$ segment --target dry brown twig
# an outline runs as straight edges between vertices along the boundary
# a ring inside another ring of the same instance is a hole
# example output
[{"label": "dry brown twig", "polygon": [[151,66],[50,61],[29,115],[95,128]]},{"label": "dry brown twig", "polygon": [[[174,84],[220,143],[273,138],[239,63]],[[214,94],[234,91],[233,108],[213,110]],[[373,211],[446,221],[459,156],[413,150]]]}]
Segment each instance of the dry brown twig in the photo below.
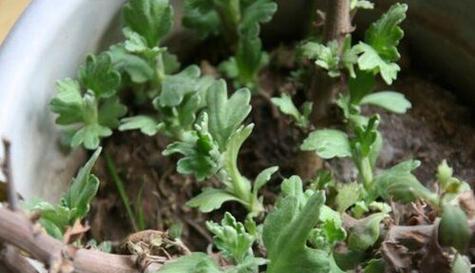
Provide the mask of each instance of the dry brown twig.
[{"label": "dry brown twig", "polygon": [[45,233],[35,224],[35,220],[29,217],[18,208],[18,198],[12,176],[10,142],[2,138],[5,154],[2,169],[6,179],[8,200],[8,208],[0,208],[0,267],[10,273],[37,273],[37,271],[18,250],[19,249],[27,253],[33,258],[45,264],[51,273],[87,272],[90,273],[125,273],[154,272],[160,268],[162,264],[154,263],[149,263],[146,268],[139,269],[136,265],[137,257],[132,255],[117,255],[105,253],[96,250],[80,249],[73,247],[51,237]]}]

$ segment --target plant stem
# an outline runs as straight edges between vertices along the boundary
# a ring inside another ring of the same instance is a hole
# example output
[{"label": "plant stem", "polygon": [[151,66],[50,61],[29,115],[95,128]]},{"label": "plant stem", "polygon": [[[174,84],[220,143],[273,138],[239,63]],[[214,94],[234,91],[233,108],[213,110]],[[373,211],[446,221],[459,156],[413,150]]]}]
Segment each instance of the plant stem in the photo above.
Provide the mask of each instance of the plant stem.
[{"label": "plant stem", "polygon": [[365,158],[362,158],[360,163],[356,165],[359,165],[359,172],[363,181],[363,184],[366,190],[370,192],[372,184],[373,178],[373,172],[370,160],[368,157],[363,157]]},{"label": "plant stem", "polygon": [[127,194],[125,190],[124,184],[118,174],[114,163],[110,157],[107,153],[104,153],[105,158],[106,160],[107,168],[117,188],[118,192],[125,207],[128,215],[129,220],[131,223],[135,231],[139,231],[138,227],[136,223],[135,216],[130,204]]},{"label": "plant stem", "polygon": [[[343,75],[339,78],[330,78],[324,69],[316,69],[315,73],[315,77],[312,77],[310,88],[311,96],[314,104],[312,116],[312,122],[316,125],[327,118],[330,106],[332,102],[335,98],[337,93],[342,89]],[[338,43],[341,55],[343,42],[346,35],[352,31],[350,15],[350,2],[347,0],[327,0],[327,7],[324,34],[324,42],[326,43],[334,40]]]}]

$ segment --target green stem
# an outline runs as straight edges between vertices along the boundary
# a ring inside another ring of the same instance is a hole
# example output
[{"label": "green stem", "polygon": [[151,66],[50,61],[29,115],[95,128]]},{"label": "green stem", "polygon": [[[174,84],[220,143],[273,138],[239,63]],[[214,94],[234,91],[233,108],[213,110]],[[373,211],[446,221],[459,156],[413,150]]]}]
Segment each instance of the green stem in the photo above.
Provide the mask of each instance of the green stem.
[{"label": "green stem", "polygon": [[105,158],[106,160],[107,168],[117,188],[119,194],[126,209],[128,216],[129,220],[131,223],[135,231],[139,231],[138,227],[135,220],[136,219],[133,211],[130,205],[130,203],[127,195],[125,189],[123,181],[122,181],[117,172],[115,165],[113,161],[107,153],[104,153]]},{"label": "green stem", "polygon": [[369,157],[365,157],[361,159],[359,166],[359,170],[361,177],[362,177],[364,186],[367,191],[371,190],[372,183],[373,179],[373,172],[371,164]]}]

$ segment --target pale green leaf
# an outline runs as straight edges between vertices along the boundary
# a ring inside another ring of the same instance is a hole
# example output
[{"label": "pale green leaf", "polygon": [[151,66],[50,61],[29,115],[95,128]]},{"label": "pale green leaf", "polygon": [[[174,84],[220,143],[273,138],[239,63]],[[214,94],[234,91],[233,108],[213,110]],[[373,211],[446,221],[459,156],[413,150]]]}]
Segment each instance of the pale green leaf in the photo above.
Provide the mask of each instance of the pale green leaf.
[{"label": "pale green leaf", "polygon": [[304,151],[314,151],[321,157],[325,159],[329,159],[335,157],[346,157],[351,156],[351,149],[349,140],[347,134],[341,131],[333,129],[321,129],[323,130],[318,130],[311,133],[309,135],[300,146],[300,149]]},{"label": "pale green leaf", "polygon": [[120,131],[133,130],[139,130],[144,134],[150,136],[152,136],[156,134],[160,129],[159,123],[158,122],[154,117],[142,115],[131,117],[130,117],[122,119],[119,128]]},{"label": "pale green leaf", "polygon": [[382,91],[370,94],[363,97],[360,104],[368,104],[378,106],[392,112],[402,114],[408,112],[406,111],[412,107],[411,103],[407,100],[403,94],[397,92],[389,91]]},{"label": "pale green leaf", "polygon": [[203,253],[193,253],[187,256],[183,256],[171,262],[166,263],[161,267],[157,273],[222,273],[222,272],[215,263],[212,258]]}]

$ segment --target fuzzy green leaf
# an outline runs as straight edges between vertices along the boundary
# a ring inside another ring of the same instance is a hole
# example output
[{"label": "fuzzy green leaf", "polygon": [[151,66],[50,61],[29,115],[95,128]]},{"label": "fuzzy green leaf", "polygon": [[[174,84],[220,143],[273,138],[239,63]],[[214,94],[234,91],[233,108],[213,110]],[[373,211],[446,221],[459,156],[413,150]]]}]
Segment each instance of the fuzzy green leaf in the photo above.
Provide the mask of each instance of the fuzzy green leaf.
[{"label": "fuzzy green leaf", "polygon": [[397,48],[399,41],[403,38],[404,34],[403,30],[399,26],[406,17],[406,12],[409,7],[405,4],[396,3],[392,6],[382,17],[371,25],[368,29],[365,36],[365,42],[371,46],[384,61],[391,62],[397,61],[400,57]]},{"label": "fuzzy green leaf", "polygon": [[278,107],[281,112],[285,114],[290,116],[296,123],[298,127],[306,128],[309,124],[309,116],[311,112],[313,104],[309,102],[304,104],[302,114],[293,102],[290,96],[284,93],[279,97],[271,98],[272,103]]},{"label": "fuzzy green leaf", "polygon": [[346,157],[351,156],[351,149],[349,140],[347,134],[341,131],[333,129],[321,129],[323,130],[318,130],[311,133],[309,135],[300,146],[300,149],[304,151],[314,151],[321,157],[325,159],[329,159],[335,157]]},{"label": "fuzzy green leaf", "polygon": [[353,226],[350,229],[348,237],[348,245],[349,249],[359,252],[363,252],[374,245],[378,239],[380,235],[380,222],[389,215],[382,213],[375,213],[365,218],[361,219]]},{"label": "fuzzy green leaf", "polygon": [[340,58],[339,47],[337,41],[331,41],[326,45],[315,42],[308,42],[302,47],[303,55],[310,59],[315,60],[315,64],[327,70],[330,77],[336,77],[340,75]]},{"label": "fuzzy green leaf", "polygon": [[252,256],[252,245],[255,239],[252,235],[247,232],[243,224],[239,222],[228,212],[226,212],[220,224],[209,221],[206,224],[209,231],[214,234],[214,243],[218,249],[222,252],[225,257],[233,260],[237,264],[242,263],[248,256]]},{"label": "fuzzy green leaf", "polygon": [[311,231],[318,222],[320,209],[324,202],[324,195],[320,192],[313,195],[308,201],[306,205],[300,210],[298,204],[298,200],[293,196],[289,196],[281,200],[273,211],[267,217],[264,223],[263,236],[263,240],[268,252],[268,258],[270,262],[267,269],[267,273],[281,273],[296,272],[303,273],[326,272],[329,270],[329,259],[328,254],[324,251],[310,248],[306,246],[307,239]]},{"label": "fuzzy green leaf", "polygon": [[170,30],[173,23],[173,10],[168,0],[131,0],[123,7],[123,13],[125,21],[128,27],[142,36],[146,39],[148,47],[152,48],[157,45]]},{"label": "fuzzy green leaf", "polygon": [[179,105],[183,100],[186,95],[195,91],[197,86],[196,82],[200,76],[201,72],[198,66],[193,65],[186,68],[179,73],[171,76],[167,76],[163,82],[161,86],[161,93],[158,100],[161,107],[171,107]]},{"label": "fuzzy green leaf", "polygon": [[75,178],[74,178],[70,187],[68,191],[62,199],[62,203],[67,207],[71,209],[75,209],[75,213],[72,217],[76,219],[80,219],[86,216],[89,210],[89,207],[98,190],[100,182],[97,177],[91,174],[92,169],[99,156],[101,152],[102,148],[98,148],[86,163],[79,171]]},{"label": "fuzzy green leaf", "polygon": [[158,122],[154,117],[142,115],[131,117],[130,117],[122,119],[119,128],[120,131],[132,130],[136,130],[136,129],[140,130],[143,134],[150,136],[154,135],[159,131],[161,127]]},{"label": "fuzzy green leaf", "polygon": [[117,128],[120,122],[119,119],[126,114],[127,110],[126,105],[121,104],[118,97],[112,97],[107,99],[100,105],[98,115],[98,123],[109,128]]},{"label": "fuzzy green leaf", "polygon": [[186,203],[188,207],[193,207],[197,208],[204,213],[208,213],[212,211],[220,208],[224,202],[231,201],[240,201],[238,198],[230,193],[223,190],[211,188],[205,188],[201,193]]},{"label": "fuzzy green leaf", "polygon": [[267,168],[260,172],[256,178],[254,182],[253,192],[257,195],[258,191],[268,182],[273,174],[278,171],[279,167],[277,166],[273,166],[268,168]]},{"label": "fuzzy green leaf", "polygon": [[194,0],[185,0],[184,5],[184,15],[182,21],[184,26],[191,29],[195,30],[202,40],[209,36],[218,34],[220,30],[220,19],[216,10],[212,9],[212,1]]},{"label": "fuzzy green leaf", "polygon": [[121,78],[120,77],[120,73],[116,70],[112,64],[111,55],[108,53],[102,53],[96,56],[92,54],[88,56],[84,65],[80,67],[79,72],[79,79],[82,86],[89,90],[92,90],[97,98],[106,98],[115,95],[120,85]]},{"label": "fuzzy green leaf", "polygon": [[401,114],[406,113],[407,110],[411,108],[411,103],[407,100],[403,94],[397,92],[389,91],[382,91],[370,94],[363,97],[360,104],[368,104],[378,106],[392,112]]},{"label": "fuzzy green leaf", "polygon": [[246,117],[247,117],[251,110],[250,101],[250,91],[247,89],[238,89],[228,100],[226,84],[224,80],[218,80],[208,90],[207,97],[209,121],[209,130],[214,139],[218,142],[221,149],[224,150],[232,134],[239,128]]},{"label": "fuzzy green leaf", "polygon": [[152,79],[154,76],[155,71],[153,65],[148,62],[143,58],[128,52],[123,46],[114,45],[109,50],[112,60],[114,67],[119,71],[127,74],[134,83],[143,83]]},{"label": "fuzzy green leaf", "polygon": [[360,198],[362,190],[361,185],[357,183],[344,183],[346,184],[341,184],[337,189],[337,194],[335,202],[336,202],[337,206],[339,212],[345,212],[349,207],[353,206],[356,202],[360,201]]},{"label": "fuzzy green leaf", "polygon": [[374,179],[374,184],[376,185],[377,193],[388,201],[391,198],[397,201],[405,203],[412,202],[418,199],[422,199],[433,204],[437,203],[437,195],[421,184],[418,179],[410,172],[421,164],[419,161],[408,160],[397,165],[389,169],[384,171]]},{"label": "fuzzy green leaf", "polygon": [[83,119],[82,113],[83,109],[83,101],[79,84],[77,81],[67,78],[57,82],[57,93],[55,97],[51,100],[50,104],[51,110],[59,115],[56,120],[56,124],[66,125],[81,122]]},{"label": "fuzzy green leaf", "polygon": [[104,126],[94,123],[95,124],[86,125],[80,129],[76,132],[74,134],[71,140],[71,147],[77,147],[82,144],[83,144],[85,148],[91,150],[95,149],[99,146],[101,138],[106,137],[112,135],[112,130]]}]

